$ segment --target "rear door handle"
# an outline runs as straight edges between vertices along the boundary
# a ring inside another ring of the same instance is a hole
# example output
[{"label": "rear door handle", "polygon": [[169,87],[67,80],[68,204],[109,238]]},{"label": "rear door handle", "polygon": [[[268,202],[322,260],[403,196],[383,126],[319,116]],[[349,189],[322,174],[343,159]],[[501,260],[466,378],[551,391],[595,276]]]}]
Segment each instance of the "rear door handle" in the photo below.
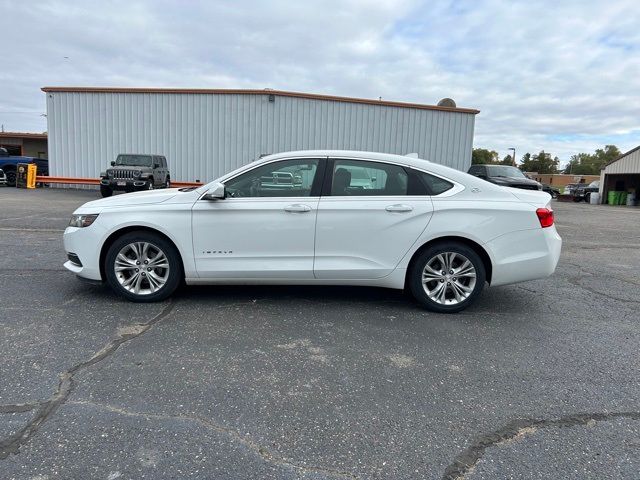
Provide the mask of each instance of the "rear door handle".
[{"label": "rear door handle", "polygon": [[299,204],[293,204],[285,207],[284,209],[286,212],[297,213],[302,213],[311,211],[311,207],[307,205]]},{"label": "rear door handle", "polygon": [[386,211],[391,212],[409,212],[413,210],[413,207],[412,207],[408,205],[400,204],[396,204],[394,205],[390,205],[386,207]]}]

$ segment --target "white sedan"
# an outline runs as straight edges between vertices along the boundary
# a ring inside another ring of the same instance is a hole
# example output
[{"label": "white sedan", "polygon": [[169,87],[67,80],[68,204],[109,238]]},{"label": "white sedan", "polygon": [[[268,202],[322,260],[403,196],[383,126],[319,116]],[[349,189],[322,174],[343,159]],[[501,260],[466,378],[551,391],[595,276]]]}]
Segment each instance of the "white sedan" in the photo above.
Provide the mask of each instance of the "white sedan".
[{"label": "white sedan", "polygon": [[89,202],[75,211],[63,237],[68,259],[64,267],[86,279],[107,282],[115,292],[130,300],[144,302],[157,301],[169,297],[183,280],[188,284],[256,284],[361,285],[410,290],[419,303],[436,312],[458,312],[476,300],[486,282],[494,286],[547,277],[554,272],[560,255],[561,239],[556,231],[548,193],[506,188],[453,169],[413,157],[378,153],[321,150],[283,153],[264,157],[199,188],[173,189],[126,194]]}]

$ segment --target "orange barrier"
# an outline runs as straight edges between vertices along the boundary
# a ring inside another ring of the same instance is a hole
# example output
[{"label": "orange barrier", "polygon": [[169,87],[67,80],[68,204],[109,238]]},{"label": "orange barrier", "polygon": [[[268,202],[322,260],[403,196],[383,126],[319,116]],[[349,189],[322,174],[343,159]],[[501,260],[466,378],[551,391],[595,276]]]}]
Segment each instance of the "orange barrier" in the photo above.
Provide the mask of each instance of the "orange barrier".
[{"label": "orange barrier", "polygon": [[[60,177],[46,176],[36,176],[36,182],[50,184],[68,184],[91,185],[99,185],[101,180],[93,178]],[[197,187],[203,185],[203,183],[195,182],[183,182],[171,181],[170,186],[179,188],[188,187]]]},{"label": "orange barrier", "polygon": [[63,177],[43,176],[38,175],[35,180],[40,183],[57,184],[72,184],[95,185],[99,185],[100,181],[99,179],[87,178]]}]

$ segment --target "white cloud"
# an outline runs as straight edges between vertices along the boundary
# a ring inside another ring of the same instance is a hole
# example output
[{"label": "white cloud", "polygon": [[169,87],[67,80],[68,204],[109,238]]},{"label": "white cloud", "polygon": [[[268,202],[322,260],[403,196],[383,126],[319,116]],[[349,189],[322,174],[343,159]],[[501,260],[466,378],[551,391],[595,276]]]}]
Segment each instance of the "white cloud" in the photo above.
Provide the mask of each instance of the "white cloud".
[{"label": "white cloud", "polygon": [[566,160],[573,152],[593,150],[605,143],[616,143],[624,150],[640,143],[640,29],[640,13],[634,0],[592,1],[436,1],[425,3],[405,1],[231,2],[125,1],[113,2],[14,1],[0,0],[4,38],[13,42],[5,51],[0,76],[0,123],[13,130],[44,130],[47,124],[35,113],[5,112],[44,112],[44,96],[38,88],[49,85],[174,86],[179,87],[272,88],[430,103],[449,95],[462,106],[478,108],[483,112],[477,117],[475,145],[498,149],[503,156],[509,147],[516,147],[519,154],[544,148]]}]

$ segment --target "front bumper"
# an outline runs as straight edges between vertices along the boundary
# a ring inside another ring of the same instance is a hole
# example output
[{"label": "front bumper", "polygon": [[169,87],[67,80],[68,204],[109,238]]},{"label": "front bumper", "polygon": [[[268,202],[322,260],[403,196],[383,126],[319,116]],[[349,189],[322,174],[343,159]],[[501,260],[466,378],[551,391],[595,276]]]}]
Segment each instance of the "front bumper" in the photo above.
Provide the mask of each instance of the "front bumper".
[{"label": "front bumper", "polygon": [[106,186],[113,190],[131,190],[142,189],[147,187],[149,182],[148,179],[131,179],[123,180],[102,178],[100,181],[100,186]]},{"label": "front bumper", "polygon": [[100,241],[105,231],[95,223],[90,226],[82,228],[68,226],[63,235],[63,242],[66,255],[73,254],[78,258],[79,264],[74,261],[69,260],[64,263],[64,267],[82,278],[93,281],[102,281],[99,262],[100,260]]}]

